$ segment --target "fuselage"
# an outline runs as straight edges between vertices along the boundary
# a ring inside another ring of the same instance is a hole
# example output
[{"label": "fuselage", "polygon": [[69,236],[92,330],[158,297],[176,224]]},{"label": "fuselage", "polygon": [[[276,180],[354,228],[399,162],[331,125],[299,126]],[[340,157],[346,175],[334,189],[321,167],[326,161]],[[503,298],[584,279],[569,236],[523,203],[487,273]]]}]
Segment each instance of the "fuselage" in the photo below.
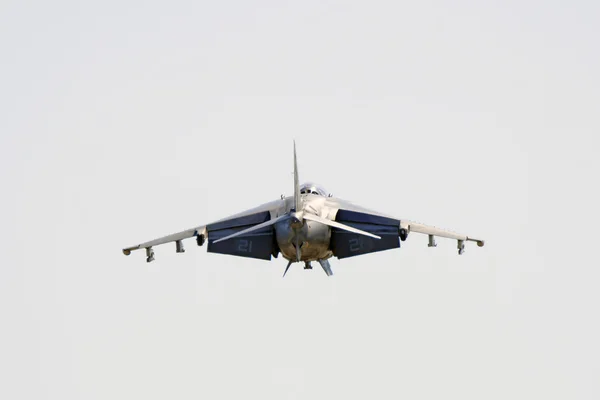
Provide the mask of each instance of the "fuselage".
[{"label": "fuselage", "polygon": [[[295,223],[293,220],[289,219],[277,223],[274,227],[278,246],[284,258],[295,261],[313,261],[321,260],[330,258],[333,254],[330,248],[331,230],[329,226],[313,221],[305,220],[300,224]],[[331,211],[327,205],[327,200],[326,193],[321,189],[317,190],[310,190],[311,186],[305,183],[301,192],[302,206],[301,212],[326,217]],[[286,202],[286,208],[285,212],[289,212],[293,206],[293,202]],[[300,259],[297,260],[297,245],[300,245]]]}]

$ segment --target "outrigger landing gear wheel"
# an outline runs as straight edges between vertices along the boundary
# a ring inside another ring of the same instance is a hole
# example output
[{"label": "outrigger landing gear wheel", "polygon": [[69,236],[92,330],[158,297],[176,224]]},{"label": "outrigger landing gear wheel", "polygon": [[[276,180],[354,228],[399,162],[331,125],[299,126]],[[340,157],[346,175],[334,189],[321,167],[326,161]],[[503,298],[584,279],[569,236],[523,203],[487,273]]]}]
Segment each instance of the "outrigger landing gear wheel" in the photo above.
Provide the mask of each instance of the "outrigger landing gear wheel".
[{"label": "outrigger landing gear wheel", "polygon": [[407,229],[403,228],[400,228],[399,233],[399,234],[401,241],[405,241],[407,239],[408,233]]}]

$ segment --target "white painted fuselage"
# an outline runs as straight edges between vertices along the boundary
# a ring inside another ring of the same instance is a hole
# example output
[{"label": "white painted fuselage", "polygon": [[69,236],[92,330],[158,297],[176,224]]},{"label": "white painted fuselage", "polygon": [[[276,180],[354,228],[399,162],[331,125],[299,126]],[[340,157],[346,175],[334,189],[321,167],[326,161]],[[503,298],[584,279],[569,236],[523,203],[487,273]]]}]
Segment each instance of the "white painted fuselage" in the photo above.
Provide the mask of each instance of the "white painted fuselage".
[{"label": "white painted fuselage", "polygon": [[[284,258],[295,261],[314,261],[331,258],[332,254],[330,249],[331,231],[331,227],[317,222],[306,220],[299,224],[289,218],[274,225],[277,243]],[[304,214],[312,214],[325,218],[329,217],[331,212],[335,215],[336,210],[328,206],[327,197],[313,194],[302,194],[302,209],[299,211]],[[286,208],[282,213],[289,212],[293,205],[293,201],[286,201]],[[296,245],[300,244],[300,260],[297,260],[297,254]]]}]

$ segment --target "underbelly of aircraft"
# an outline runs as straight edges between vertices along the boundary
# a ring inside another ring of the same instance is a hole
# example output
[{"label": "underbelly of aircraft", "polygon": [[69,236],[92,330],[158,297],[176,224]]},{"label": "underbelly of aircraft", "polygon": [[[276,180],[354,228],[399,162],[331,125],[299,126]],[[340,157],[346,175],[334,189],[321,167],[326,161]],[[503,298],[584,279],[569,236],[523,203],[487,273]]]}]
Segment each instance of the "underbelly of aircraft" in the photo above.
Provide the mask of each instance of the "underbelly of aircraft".
[{"label": "underbelly of aircraft", "polygon": [[300,228],[293,228],[290,219],[275,225],[276,239],[280,251],[285,259],[296,261],[297,256],[296,249],[296,245],[300,244],[300,261],[314,261],[331,257],[332,253],[330,249],[331,231],[330,227],[313,221],[306,221]]}]

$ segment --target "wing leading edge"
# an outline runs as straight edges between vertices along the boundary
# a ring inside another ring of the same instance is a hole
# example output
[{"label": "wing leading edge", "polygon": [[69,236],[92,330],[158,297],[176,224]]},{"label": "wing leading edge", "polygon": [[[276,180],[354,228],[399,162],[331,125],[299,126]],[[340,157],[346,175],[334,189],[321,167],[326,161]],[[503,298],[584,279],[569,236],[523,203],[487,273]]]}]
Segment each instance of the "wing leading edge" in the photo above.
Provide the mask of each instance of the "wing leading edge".
[{"label": "wing leading edge", "polygon": [[479,247],[484,247],[485,241],[481,239],[477,239],[472,237],[432,226],[410,221],[401,221],[401,228],[406,229],[407,234],[410,232],[414,232],[428,235],[429,240],[428,245],[430,247],[436,247],[435,236],[457,240],[458,253],[461,254],[464,252],[464,242],[469,241],[476,242]]},{"label": "wing leading edge", "polygon": [[200,227],[193,228],[180,232],[169,235],[156,239],[123,249],[123,253],[128,256],[132,251],[144,248],[148,249],[155,246],[172,242],[175,242],[177,247],[177,252],[183,252],[183,247],[180,241],[193,237],[198,237],[198,244],[201,245],[206,237],[207,233],[206,226],[198,226]]},{"label": "wing leading edge", "polygon": [[398,229],[398,235],[403,242],[407,237],[410,232],[420,233],[427,235],[429,240],[428,247],[436,247],[435,236],[440,237],[457,240],[458,253],[461,254],[464,252],[464,244],[468,241],[476,242],[479,247],[483,247],[485,243],[483,239],[479,239],[466,235],[428,225],[408,220],[398,219],[392,216],[365,208],[345,200],[337,198],[328,198],[327,203],[328,207],[342,211],[347,211],[359,213],[366,215],[371,215],[375,217],[388,219],[396,222]]},{"label": "wing leading edge", "polygon": [[[156,246],[169,243],[174,242],[176,246],[176,252],[181,253],[185,252],[182,241],[196,236],[197,245],[201,246],[208,240],[211,235],[213,240],[226,232],[230,235],[234,231],[248,228],[250,226],[255,225],[270,218],[275,218],[286,210],[287,204],[292,202],[293,198],[286,198],[266,203],[255,208],[244,211],[216,221],[207,225],[202,225],[169,235],[152,240],[133,246],[127,247],[122,250],[125,255],[130,255],[132,251],[146,249],[147,262],[154,261],[154,252],[152,248]],[[211,246],[210,242],[208,252],[216,252],[251,257],[255,256],[256,250],[263,250],[258,248],[253,251],[243,251],[243,246],[239,246],[242,250],[240,254],[233,254],[239,252],[220,246]],[[261,251],[260,259],[266,257],[263,251]],[[262,218],[259,222],[256,218]]]},{"label": "wing leading edge", "polygon": [[483,247],[485,242],[481,239],[478,239],[454,232],[423,224],[409,221],[401,221],[401,227],[407,228],[409,232],[415,232],[430,235],[464,241],[471,241],[476,242],[479,247]]}]

